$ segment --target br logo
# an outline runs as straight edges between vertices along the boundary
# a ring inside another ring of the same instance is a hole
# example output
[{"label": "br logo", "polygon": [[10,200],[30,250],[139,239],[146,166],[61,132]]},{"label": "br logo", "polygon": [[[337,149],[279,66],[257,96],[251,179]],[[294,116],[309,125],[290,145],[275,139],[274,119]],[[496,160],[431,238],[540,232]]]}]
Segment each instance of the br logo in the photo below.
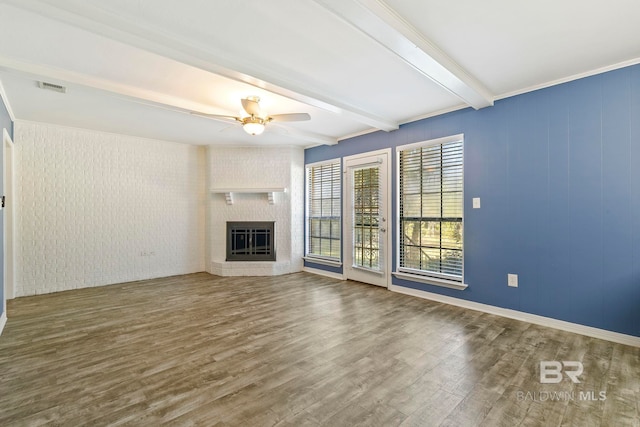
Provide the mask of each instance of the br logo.
[{"label": "br logo", "polygon": [[563,372],[574,383],[580,383],[579,377],[583,372],[583,364],[578,361],[565,361],[561,362],[557,361],[540,361],[540,383],[546,384],[553,383],[560,383],[563,378]]}]

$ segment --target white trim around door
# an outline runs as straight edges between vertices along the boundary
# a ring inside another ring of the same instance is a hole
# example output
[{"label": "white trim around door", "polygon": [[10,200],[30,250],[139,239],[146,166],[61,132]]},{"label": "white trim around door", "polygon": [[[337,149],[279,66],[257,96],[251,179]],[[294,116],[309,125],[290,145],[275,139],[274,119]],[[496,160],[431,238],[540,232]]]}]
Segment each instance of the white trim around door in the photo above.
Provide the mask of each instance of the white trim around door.
[{"label": "white trim around door", "polygon": [[4,275],[3,279],[4,283],[4,313],[6,313],[6,300],[15,298],[15,274],[14,251],[14,199],[15,194],[14,181],[14,170],[15,166],[14,157],[14,144],[7,130],[3,128],[3,184],[2,195],[5,196],[5,207],[2,208],[3,212],[3,217]]},{"label": "white trim around door", "polygon": [[[391,169],[392,152],[390,148],[343,157],[343,269],[345,278],[388,288],[391,283],[392,250],[391,185],[392,178]],[[354,186],[357,179],[362,182]],[[366,258],[369,262],[363,262]]]}]

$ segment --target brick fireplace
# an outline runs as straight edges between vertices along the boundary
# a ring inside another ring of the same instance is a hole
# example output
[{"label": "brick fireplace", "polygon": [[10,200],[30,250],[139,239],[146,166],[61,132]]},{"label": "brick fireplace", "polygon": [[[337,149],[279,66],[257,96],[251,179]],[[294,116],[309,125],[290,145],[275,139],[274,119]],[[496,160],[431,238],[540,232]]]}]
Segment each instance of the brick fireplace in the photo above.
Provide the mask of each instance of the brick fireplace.
[{"label": "brick fireplace", "polygon": [[[207,201],[207,246],[208,272],[222,276],[269,276],[301,271],[303,267],[304,229],[304,150],[299,147],[221,147],[209,146],[207,152],[209,193]],[[236,222],[266,222],[275,224],[272,234],[274,247],[278,250],[275,260],[257,260],[229,259],[227,255],[227,224]]]}]

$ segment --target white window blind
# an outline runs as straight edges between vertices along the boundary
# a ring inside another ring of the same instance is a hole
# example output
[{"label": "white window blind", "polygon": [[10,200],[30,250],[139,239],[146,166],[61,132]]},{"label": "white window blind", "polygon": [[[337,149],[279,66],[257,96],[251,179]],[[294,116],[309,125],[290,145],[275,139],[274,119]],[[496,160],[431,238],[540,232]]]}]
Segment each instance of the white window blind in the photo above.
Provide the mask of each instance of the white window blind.
[{"label": "white window blind", "polygon": [[307,255],[339,260],[341,256],[341,169],[340,160],[307,167]]},{"label": "white window blind", "polygon": [[438,278],[462,282],[463,270],[463,142],[461,137],[438,143],[413,144],[405,149],[398,148],[399,164],[399,271],[421,274]]}]

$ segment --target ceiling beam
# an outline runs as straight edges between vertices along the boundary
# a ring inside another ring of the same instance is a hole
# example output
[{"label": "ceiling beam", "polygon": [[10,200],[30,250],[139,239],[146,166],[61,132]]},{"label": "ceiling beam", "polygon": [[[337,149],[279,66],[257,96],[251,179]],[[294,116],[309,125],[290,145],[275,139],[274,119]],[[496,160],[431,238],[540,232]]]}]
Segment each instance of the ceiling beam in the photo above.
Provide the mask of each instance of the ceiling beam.
[{"label": "ceiling beam", "polygon": [[381,0],[314,0],[319,4],[393,53],[428,78],[459,98],[473,108],[478,109],[493,105],[493,96],[485,86],[449,57],[396,12]]},{"label": "ceiling beam", "polygon": [[90,88],[136,102],[144,102],[145,104],[168,108],[188,114],[192,111],[213,114],[227,114],[227,112],[214,110],[212,106],[161,93],[154,91],[120,83],[86,74],[41,64],[37,64],[6,56],[0,55],[0,69],[17,75],[21,75],[36,80],[53,82],[67,83]]},{"label": "ceiling beam", "polygon": [[170,33],[167,28],[153,28],[101,9],[95,8],[80,0],[72,0],[61,2],[54,0],[4,0],[9,4],[83,29],[212,73],[251,85],[308,105],[341,115],[378,129],[389,131],[398,129],[399,123],[382,118],[359,107],[340,100],[338,94],[332,94],[330,88],[313,86],[310,81],[298,82],[279,72],[265,66],[261,67],[247,59],[213,46],[186,39]]},{"label": "ceiling beam", "polygon": [[[165,109],[188,114],[192,112],[199,112],[207,114],[227,114],[227,112],[213,110],[211,106],[158,92],[118,83],[108,80],[85,74],[28,62],[0,55],[0,70],[5,71],[37,80],[58,83],[66,83],[85,87],[104,92],[112,96],[152,107]],[[336,138],[311,132],[288,128],[284,135],[298,138],[310,143],[332,145],[339,143]],[[4,95],[0,81],[0,94]]]}]

